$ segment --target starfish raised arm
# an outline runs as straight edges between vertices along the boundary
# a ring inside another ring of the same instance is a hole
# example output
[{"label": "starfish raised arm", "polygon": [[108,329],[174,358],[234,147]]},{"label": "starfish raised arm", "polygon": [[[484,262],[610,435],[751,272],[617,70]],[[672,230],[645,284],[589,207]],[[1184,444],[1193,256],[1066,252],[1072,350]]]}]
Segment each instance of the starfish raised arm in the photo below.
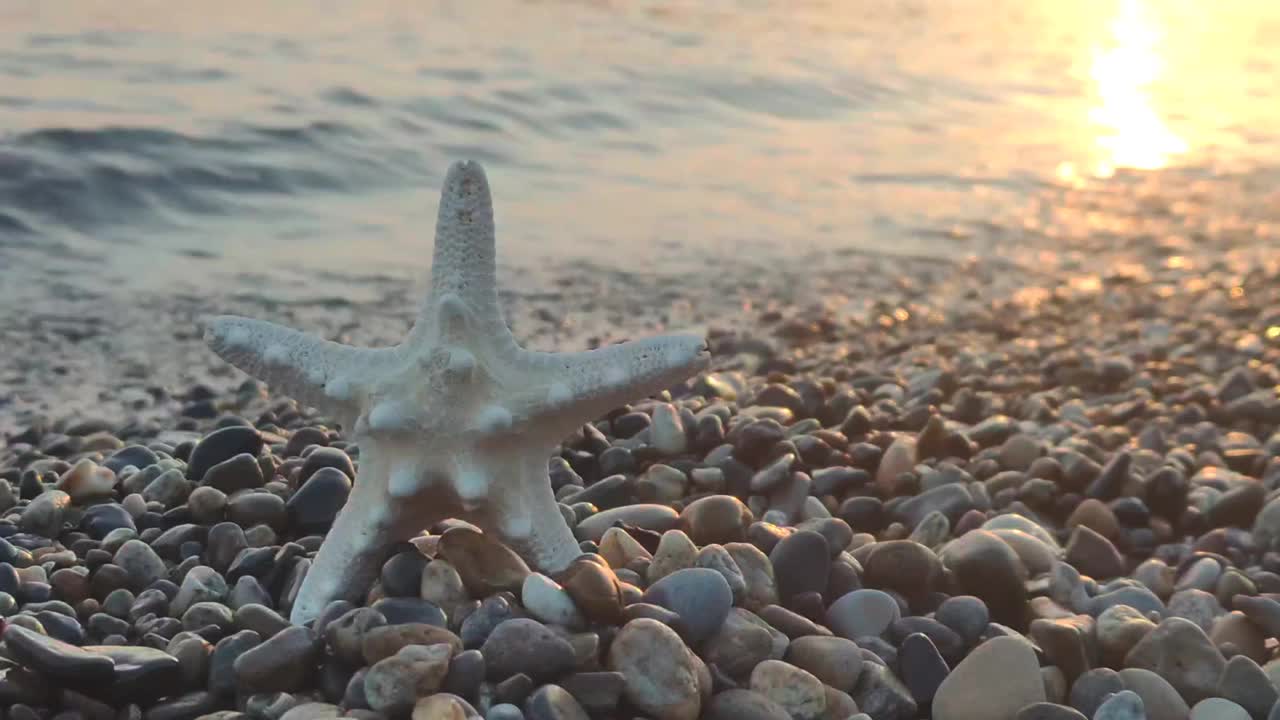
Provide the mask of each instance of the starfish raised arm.
[{"label": "starfish raised arm", "polygon": [[302,403],[333,413],[348,426],[359,412],[360,386],[372,370],[386,366],[396,357],[396,348],[367,349],[348,346],[268,322],[235,316],[218,316],[206,321],[205,340],[215,353],[234,366],[272,386],[273,391],[290,396]]}]

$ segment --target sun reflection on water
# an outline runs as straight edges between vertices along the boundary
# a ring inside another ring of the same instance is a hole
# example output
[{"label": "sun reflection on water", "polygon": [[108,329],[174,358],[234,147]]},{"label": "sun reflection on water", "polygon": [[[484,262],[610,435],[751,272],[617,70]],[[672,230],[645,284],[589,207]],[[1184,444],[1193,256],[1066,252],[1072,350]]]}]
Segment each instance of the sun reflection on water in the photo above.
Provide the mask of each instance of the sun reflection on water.
[{"label": "sun reflection on water", "polygon": [[1187,142],[1169,128],[1153,106],[1150,89],[1162,75],[1163,63],[1159,50],[1162,30],[1142,0],[1120,0],[1117,14],[1109,24],[1110,40],[1107,46],[1095,50],[1090,75],[1096,85],[1098,104],[1090,110],[1089,120],[1104,130],[1094,141],[1105,155],[1095,164],[1094,174],[1104,177],[1112,175],[1117,167],[1150,170],[1165,167],[1173,157],[1189,151]]}]

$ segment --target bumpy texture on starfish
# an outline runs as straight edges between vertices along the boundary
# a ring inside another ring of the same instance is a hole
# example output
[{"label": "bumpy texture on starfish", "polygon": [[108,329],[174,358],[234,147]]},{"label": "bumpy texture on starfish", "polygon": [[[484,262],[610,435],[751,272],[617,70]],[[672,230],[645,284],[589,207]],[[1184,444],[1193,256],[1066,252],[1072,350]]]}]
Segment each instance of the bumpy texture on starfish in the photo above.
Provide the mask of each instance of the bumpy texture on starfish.
[{"label": "bumpy texture on starfish", "polygon": [[498,536],[536,569],[554,574],[579,556],[579,547],[561,515],[550,486],[546,461],[559,442],[579,426],[626,402],[661,391],[704,368],[710,356],[703,336],[674,335],[629,342],[580,353],[541,353],[518,347],[500,311],[495,280],[495,242],[492,203],[485,173],[477,163],[456,163],[447,174],[439,208],[430,292],[411,331],[400,345],[376,350],[346,346],[266,322],[231,316],[214,317],[206,325],[206,341],[222,358],[304,404],[319,407],[345,424],[360,447],[360,464],[353,492],[318,552],[290,613],[293,623],[308,623],[333,599],[357,599],[376,576],[388,547],[445,518],[463,518]]}]

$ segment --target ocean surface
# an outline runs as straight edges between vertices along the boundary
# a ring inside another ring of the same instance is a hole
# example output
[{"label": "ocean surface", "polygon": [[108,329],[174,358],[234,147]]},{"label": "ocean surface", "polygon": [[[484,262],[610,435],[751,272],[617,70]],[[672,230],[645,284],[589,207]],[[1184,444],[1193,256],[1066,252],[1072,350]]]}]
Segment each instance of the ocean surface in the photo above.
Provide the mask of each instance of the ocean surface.
[{"label": "ocean surface", "polygon": [[126,302],[133,293],[253,292],[282,297],[344,296],[381,279],[406,280],[427,272],[440,181],[450,161],[469,157],[485,164],[496,196],[502,273],[510,277],[564,264],[638,271],[699,268],[712,273],[745,261],[763,267],[839,251],[946,258],[1000,254],[1017,247],[1019,219],[1047,193],[1153,173],[1213,189],[1251,183],[1272,201],[1280,138],[1280,3],[1257,0],[716,0],[622,1],[412,0],[174,3],[145,0],[7,0],[0,4],[0,298],[12,312],[53,294]]}]

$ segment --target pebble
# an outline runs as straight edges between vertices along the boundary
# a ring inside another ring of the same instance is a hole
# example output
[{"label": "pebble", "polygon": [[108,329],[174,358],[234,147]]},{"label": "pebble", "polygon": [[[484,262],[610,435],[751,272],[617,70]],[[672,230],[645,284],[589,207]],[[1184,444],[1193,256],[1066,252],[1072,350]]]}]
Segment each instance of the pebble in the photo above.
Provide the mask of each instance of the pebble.
[{"label": "pebble", "polygon": [[402,648],[394,655],[372,664],[364,678],[363,684],[365,697],[371,709],[389,716],[402,715],[412,710],[419,697],[430,695],[439,689],[448,671],[453,648],[446,644],[409,645]]},{"label": "pebble", "polygon": [[[733,678],[745,679],[759,662],[768,659],[778,659],[781,654],[776,640],[768,625],[747,610],[734,607],[716,634],[706,642],[702,649],[701,657]],[[782,650],[786,647],[785,635],[782,639]]]},{"label": "pebble", "polygon": [[89,690],[91,694],[118,705],[128,703],[148,703],[170,694],[172,690],[182,679],[182,669],[178,659],[164,651],[144,646],[85,646],[86,651],[110,658],[114,662],[115,674],[107,690]]},{"label": "pebble", "polygon": [[293,626],[241,653],[234,661],[234,671],[239,687],[246,691],[265,692],[290,692],[305,689],[312,675],[319,656],[319,642],[313,631],[308,627]]},{"label": "pebble", "polygon": [[938,689],[951,670],[934,643],[926,634],[914,633],[902,640],[899,650],[898,663],[903,681],[911,693],[912,697],[919,706],[924,707],[932,703]]},{"label": "pebble", "polygon": [[23,511],[19,520],[19,528],[24,532],[48,538],[55,538],[60,535],[67,510],[71,502],[70,495],[60,490],[47,490],[34,499]]},{"label": "pebble", "polygon": [[612,570],[603,563],[587,560],[579,560],[570,566],[564,574],[563,587],[576,606],[587,619],[596,622],[615,624],[621,621],[624,604],[621,587],[618,579]]},{"label": "pebble", "polygon": [[534,620],[523,618],[513,618],[498,624],[488,636],[479,650],[484,657],[488,675],[491,680],[504,680],[514,675],[522,673],[536,680],[553,680],[573,667],[576,659],[573,647],[568,641]]},{"label": "pebble", "polygon": [[780,601],[772,564],[767,555],[750,543],[735,542],[724,545],[724,549],[730,556],[742,574],[745,586],[742,602],[742,606],[750,610],[757,611]]},{"label": "pebble", "polygon": [[643,601],[666,608],[676,613],[680,618],[690,645],[696,648],[713,635],[724,621],[732,605],[733,597],[727,582],[721,574],[713,570],[702,568],[687,568],[668,575],[650,586],[643,596]]},{"label": "pebble", "polygon": [[886,632],[891,624],[900,618],[900,608],[896,600],[883,591],[871,589],[864,589],[850,592],[833,602],[826,612],[826,624],[836,635],[852,640],[866,636],[878,636]]},{"label": "pebble", "polygon": [[1134,692],[1141,697],[1149,720],[1186,720],[1190,707],[1169,682],[1152,671],[1140,668],[1126,668],[1119,671],[1120,678],[1126,689]]},{"label": "pebble", "polygon": [[292,526],[302,533],[321,533],[327,531],[346,502],[352,488],[352,480],[342,471],[332,467],[323,467],[314,472],[306,482],[289,498],[286,507]]},{"label": "pebble", "polygon": [[942,572],[942,566],[934,552],[924,545],[910,540],[895,540],[874,543],[864,563],[866,583],[872,587],[891,589],[909,596],[928,592],[935,586]]},{"label": "pebble", "polygon": [[[361,635],[361,654],[366,664],[371,665],[395,654],[404,647],[410,645],[449,644],[457,653],[463,649],[463,640],[445,628],[433,624],[409,623],[382,625],[377,623],[376,616],[366,616],[360,621],[364,626],[354,631],[355,635]],[[354,638],[348,638],[349,642],[354,642]]]},{"label": "pebble", "polygon": [[232,425],[215,430],[202,438],[191,451],[186,472],[187,479],[201,481],[210,468],[243,452],[255,457],[260,453],[264,445],[264,438],[255,428],[239,425]]},{"label": "pebble", "polygon": [[585,621],[573,599],[562,586],[540,573],[532,573],[526,577],[521,590],[521,601],[527,612],[535,619],[547,624],[573,628],[585,627]]},{"label": "pebble", "polygon": [[1169,682],[1189,704],[1211,696],[1215,691],[1217,682],[1226,666],[1226,661],[1201,628],[1189,620],[1174,617],[1165,619],[1132,648],[1125,659],[1125,667],[1149,669]]},{"label": "pebble", "polygon": [[588,715],[586,711],[573,695],[558,685],[550,684],[543,686],[530,695],[524,705],[524,716],[530,720],[588,720]]},{"label": "pebble", "polygon": [[1,636],[10,655],[22,665],[30,668],[50,679],[76,687],[89,683],[111,682],[115,677],[115,662],[106,655],[89,651],[10,622],[5,628]]},{"label": "pebble", "polygon": [[1123,575],[1126,571],[1124,558],[1109,540],[1086,525],[1079,525],[1073,530],[1065,551],[1065,560],[1083,573],[1100,580],[1108,579]]},{"label": "pebble", "polygon": [[202,486],[230,495],[238,491],[261,488],[265,481],[261,468],[256,457],[246,452],[238,454],[214,465],[205,472],[201,479]]},{"label": "pebble", "polygon": [[787,720],[790,716],[787,710],[763,695],[748,689],[736,688],[717,693],[712,699],[702,717],[706,720]]},{"label": "pebble", "polygon": [[1027,570],[1015,552],[995,534],[987,530],[974,530],[953,541],[943,548],[939,557],[945,567],[955,574],[957,583],[965,594],[971,594],[983,600],[995,621],[1016,626],[1021,625],[1025,611]]},{"label": "pebble", "polygon": [[1238,655],[1229,659],[1218,682],[1216,694],[1241,706],[1249,715],[1260,718],[1266,718],[1267,714],[1280,698],[1277,689],[1257,662],[1243,655]]},{"label": "pebble", "polygon": [[444,628],[447,624],[447,619],[443,611],[430,601],[415,597],[385,597],[374,602],[371,607],[382,614],[390,625],[409,624],[422,624],[438,626]]},{"label": "pebble", "polygon": [[679,523],[679,514],[669,506],[647,503],[640,503],[601,511],[580,521],[575,528],[575,535],[581,540],[600,542],[605,532],[616,523],[621,523],[660,533],[675,528]]},{"label": "pebble", "polygon": [[673,630],[654,620],[642,618],[630,621],[619,630],[610,647],[608,655],[608,668],[624,676],[624,694],[627,700],[643,713],[657,720],[697,720],[701,711],[705,687],[708,691],[709,675],[701,660],[689,650]]},{"label": "pebble", "polygon": [[1014,716],[1014,720],[1091,720],[1076,709],[1066,706],[1048,702],[1038,702],[1024,707]]},{"label": "pebble", "polygon": [[1199,702],[1191,708],[1189,720],[1252,720],[1251,714],[1238,704],[1223,698],[1208,698]]},{"label": "pebble", "polygon": [[206,566],[197,566],[188,570],[177,593],[170,603],[170,612],[176,616],[182,616],[193,604],[203,602],[221,602],[227,597],[228,589],[225,579],[215,570]]},{"label": "pebble", "polygon": [[429,562],[421,571],[419,590],[419,596],[439,607],[452,622],[457,617],[460,609],[471,600],[459,572],[448,560],[436,559]]},{"label": "pebble", "polygon": [[997,637],[980,644],[961,662],[951,672],[938,688],[932,706],[934,720],[1002,720],[1013,718],[1022,707],[1045,700],[1044,685],[1039,672],[1039,663],[1030,645],[1022,640],[1010,637]]},{"label": "pebble", "polygon": [[499,542],[480,532],[464,527],[453,527],[440,536],[438,551],[439,555],[450,562],[459,573],[466,588],[473,597],[486,597],[502,590],[519,593],[525,579],[531,571],[522,559],[514,552]]},{"label": "pebble", "polygon": [[977,643],[980,636],[986,629],[989,622],[989,614],[985,603],[977,597],[966,595],[957,595],[949,598],[941,603],[935,611],[935,618],[959,634],[967,647]]},{"label": "pebble", "polygon": [[1093,720],[1147,720],[1142,700],[1137,694],[1131,691],[1125,690],[1111,695],[1100,705],[1093,716]]},{"label": "pebble", "polygon": [[693,567],[697,555],[698,549],[683,531],[676,529],[671,529],[662,534],[655,552],[646,572],[646,577],[649,583],[653,583],[676,571]]},{"label": "pebble", "polygon": [[788,663],[777,660],[765,660],[756,666],[750,676],[750,689],[780,705],[794,720],[818,720],[826,711],[826,694],[822,682],[809,672]]},{"label": "pebble", "polygon": [[776,544],[769,555],[779,595],[784,604],[794,596],[808,592],[821,592],[826,589],[830,568],[830,550],[827,540],[819,533],[806,530],[800,530],[789,535]]},{"label": "pebble", "polygon": [[167,568],[162,558],[146,543],[140,540],[129,540],[123,544],[113,557],[112,562],[124,571],[129,588],[137,592],[145,589],[158,580],[167,576]]}]

